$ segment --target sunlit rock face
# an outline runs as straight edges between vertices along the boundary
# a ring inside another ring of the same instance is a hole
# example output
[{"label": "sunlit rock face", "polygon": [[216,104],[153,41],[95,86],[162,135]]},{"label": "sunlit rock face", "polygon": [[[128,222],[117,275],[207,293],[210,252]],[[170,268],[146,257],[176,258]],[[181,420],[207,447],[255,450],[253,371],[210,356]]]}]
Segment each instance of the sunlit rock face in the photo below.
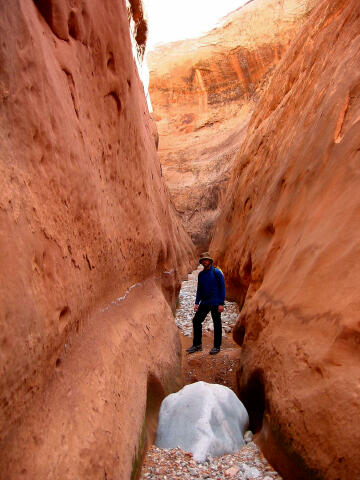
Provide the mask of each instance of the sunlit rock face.
[{"label": "sunlit rock face", "polygon": [[149,89],[160,136],[159,151],[164,175],[176,207],[183,217],[185,227],[200,250],[205,250],[208,246],[234,156],[242,141],[253,108],[274,67],[288,47],[289,43],[313,6],[315,2],[288,0],[256,0],[228,15],[223,25],[200,38],[161,46],[149,54],[150,82]]},{"label": "sunlit rock face", "polygon": [[193,247],[170,203],[170,198],[161,178],[161,171],[143,91],[132,55],[126,2],[111,0],[105,2],[56,0],[35,2],[15,0],[3,3],[0,21],[0,99],[1,105],[0,134],[0,253],[0,477],[8,479],[129,479],[146,441],[147,425],[164,395],[176,386],[181,348],[171,310],[182,278],[193,263]]},{"label": "sunlit rock face", "polygon": [[230,294],[244,304],[233,336],[243,348],[239,375],[241,398],[250,413],[250,420],[261,432],[260,439],[268,456],[286,478],[325,478],[329,480],[358,478],[360,474],[359,444],[360,388],[359,340],[360,336],[358,288],[360,277],[359,217],[360,193],[359,163],[360,159],[360,42],[359,31],[360,5],[357,0],[324,2],[313,13],[277,68],[252,117],[246,138],[236,159],[223,209],[211,248],[224,271]]}]

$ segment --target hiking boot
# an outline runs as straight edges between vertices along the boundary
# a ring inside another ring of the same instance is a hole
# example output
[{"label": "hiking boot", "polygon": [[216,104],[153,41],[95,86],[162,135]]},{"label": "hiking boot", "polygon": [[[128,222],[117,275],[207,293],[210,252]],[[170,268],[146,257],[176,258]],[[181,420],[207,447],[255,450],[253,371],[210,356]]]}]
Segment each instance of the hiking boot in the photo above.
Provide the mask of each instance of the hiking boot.
[{"label": "hiking boot", "polygon": [[194,345],[189,348],[185,351],[189,354],[194,353],[198,351],[202,351],[202,345],[194,346]]},{"label": "hiking boot", "polygon": [[220,352],[220,348],[214,347],[213,347],[211,351],[209,353],[210,355],[214,355]]}]

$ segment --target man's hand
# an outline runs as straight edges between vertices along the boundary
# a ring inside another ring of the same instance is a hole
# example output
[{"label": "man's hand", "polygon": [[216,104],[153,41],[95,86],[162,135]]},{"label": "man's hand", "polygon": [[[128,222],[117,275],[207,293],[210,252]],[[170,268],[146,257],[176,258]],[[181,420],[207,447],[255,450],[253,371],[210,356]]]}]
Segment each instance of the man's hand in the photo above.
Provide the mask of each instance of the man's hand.
[{"label": "man's hand", "polygon": [[194,307],[194,311],[197,312],[199,307],[199,305],[195,305]]},{"label": "man's hand", "polygon": [[218,311],[219,313],[223,312],[224,308],[224,306],[223,305],[219,305],[218,307]]}]

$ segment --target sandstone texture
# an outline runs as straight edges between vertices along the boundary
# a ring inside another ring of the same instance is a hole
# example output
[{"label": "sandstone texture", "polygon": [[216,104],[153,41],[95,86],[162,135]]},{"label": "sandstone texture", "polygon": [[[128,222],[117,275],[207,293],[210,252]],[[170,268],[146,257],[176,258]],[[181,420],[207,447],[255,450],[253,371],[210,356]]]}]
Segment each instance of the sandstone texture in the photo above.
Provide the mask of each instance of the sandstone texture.
[{"label": "sandstone texture", "polygon": [[16,0],[3,3],[0,21],[0,139],[0,252],[0,479],[129,479],[135,470],[162,398],[175,388],[180,374],[180,343],[172,311],[181,280],[195,263],[193,245],[180,223],[162,179],[153,136],[154,131],[133,57],[125,2],[112,0],[104,2],[72,0],[31,1]]},{"label": "sandstone texture", "polygon": [[274,67],[279,61],[299,27],[316,2],[300,0],[256,0],[228,15],[220,26],[201,38],[178,42],[158,47],[147,56],[150,73],[149,90],[160,137],[159,151],[163,174],[177,210],[181,213],[185,227],[200,251],[206,250],[209,244],[214,224],[217,220],[233,160],[244,137],[249,119],[255,104]]},{"label": "sandstone texture", "polygon": [[[360,3],[356,0],[319,3],[279,64],[251,119],[247,136],[236,159],[221,217],[217,225],[211,249],[225,274],[229,294],[243,305],[234,333],[235,340],[242,346],[241,367],[238,373],[240,396],[249,412],[251,428],[261,433],[259,440],[271,462],[287,478],[341,480],[360,478],[358,417],[360,413],[359,303],[360,261],[359,233],[360,217],[360,35]],[[269,448],[272,441],[276,449]]]}]

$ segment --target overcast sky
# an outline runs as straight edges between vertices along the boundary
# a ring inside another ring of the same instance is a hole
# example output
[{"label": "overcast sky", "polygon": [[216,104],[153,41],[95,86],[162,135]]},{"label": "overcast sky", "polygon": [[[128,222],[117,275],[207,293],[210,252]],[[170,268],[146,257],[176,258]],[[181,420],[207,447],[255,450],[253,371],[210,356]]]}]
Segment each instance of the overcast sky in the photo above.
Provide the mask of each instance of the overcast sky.
[{"label": "overcast sky", "polygon": [[248,0],[143,0],[148,21],[148,49],[152,49],[155,44],[175,41],[187,38],[194,38],[214,28],[222,17],[244,4]]}]

